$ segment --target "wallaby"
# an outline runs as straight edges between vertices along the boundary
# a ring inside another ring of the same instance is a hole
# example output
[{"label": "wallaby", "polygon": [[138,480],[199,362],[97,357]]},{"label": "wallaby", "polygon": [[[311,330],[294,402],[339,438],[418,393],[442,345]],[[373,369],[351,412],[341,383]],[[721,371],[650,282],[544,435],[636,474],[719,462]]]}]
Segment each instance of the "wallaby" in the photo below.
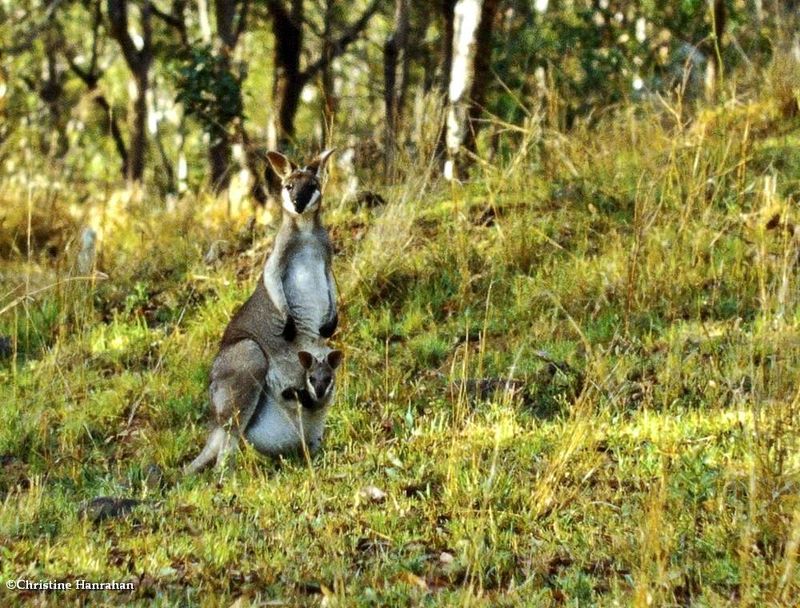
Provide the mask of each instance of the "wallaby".
[{"label": "wallaby", "polygon": [[[335,391],[335,371],[342,359],[341,351],[320,347],[319,357],[301,349],[293,359],[294,352],[288,349],[270,359],[270,368],[262,382],[263,387],[247,423],[240,425],[244,436],[260,453],[273,456],[303,451],[304,445],[309,453],[314,453],[321,445],[327,413]],[[220,423],[211,433],[203,450],[185,470],[190,473],[197,472],[215,460],[218,467],[238,450],[238,437]],[[297,370],[301,370],[301,378],[296,378]],[[281,390],[277,386],[287,386]]]},{"label": "wallaby", "polygon": [[304,371],[303,389],[289,388],[278,391],[273,389],[274,384],[269,382],[257,410],[245,431],[245,438],[260,452],[267,455],[276,455],[308,451],[311,455],[318,450],[322,442],[325,421],[335,389],[335,372],[342,359],[342,351],[332,350],[318,357],[306,351],[298,351],[298,357]]},{"label": "wallaby", "polygon": [[302,388],[304,384],[297,353],[303,350],[320,350],[337,325],[336,296],[331,266],[332,249],[328,235],[320,221],[321,175],[332,149],[321,154],[301,171],[281,154],[269,152],[270,163],[282,177],[283,220],[272,251],[265,264],[263,275],[254,292],[236,313],[226,328],[210,374],[210,402],[215,426],[202,453],[185,468],[188,473],[198,471],[215,458],[218,466],[237,448],[239,437],[247,427],[266,388],[278,395],[286,388]]},{"label": "wallaby", "polygon": [[293,340],[298,330],[328,338],[334,333],[338,323],[335,283],[331,268],[332,248],[328,234],[320,220],[321,197],[322,189],[321,180],[325,165],[334,150],[326,150],[304,168],[300,169],[282,154],[275,152],[268,152],[269,162],[282,181],[281,195],[283,218],[272,253],[265,264],[263,282],[270,299],[285,321],[281,335],[289,341]]}]

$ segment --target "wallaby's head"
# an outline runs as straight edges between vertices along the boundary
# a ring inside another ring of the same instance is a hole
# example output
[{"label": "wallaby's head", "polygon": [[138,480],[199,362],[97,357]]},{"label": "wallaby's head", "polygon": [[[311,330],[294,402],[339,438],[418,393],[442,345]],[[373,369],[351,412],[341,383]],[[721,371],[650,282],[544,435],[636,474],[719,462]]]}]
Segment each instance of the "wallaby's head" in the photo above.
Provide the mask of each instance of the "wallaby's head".
[{"label": "wallaby's head", "polygon": [[305,370],[306,388],[309,392],[312,398],[318,401],[323,400],[332,394],[335,382],[335,371],[341,363],[343,356],[342,352],[338,350],[333,350],[321,359],[319,359],[307,351],[301,351],[297,354],[302,366]]},{"label": "wallaby's head", "polygon": [[290,214],[294,216],[313,213],[319,208],[322,191],[322,178],[326,163],[335,149],[329,149],[324,151],[303,168],[299,167],[285,156],[277,152],[271,151],[267,153],[270,164],[281,179],[281,200],[283,208]]}]

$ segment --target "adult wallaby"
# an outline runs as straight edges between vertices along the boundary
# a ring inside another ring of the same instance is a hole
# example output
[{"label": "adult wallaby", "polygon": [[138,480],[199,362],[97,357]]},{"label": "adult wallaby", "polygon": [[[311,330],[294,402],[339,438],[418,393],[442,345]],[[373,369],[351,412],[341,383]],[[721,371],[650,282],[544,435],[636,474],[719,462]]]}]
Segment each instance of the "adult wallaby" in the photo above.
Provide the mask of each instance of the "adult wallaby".
[{"label": "adult wallaby", "polygon": [[322,191],[321,180],[325,164],[334,150],[326,150],[302,170],[280,153],[268,152],[268,158],[273,168],[282,180],[281,196],[283,219],[272,253],[266,263],[263,276],[265,288],[275,308],[284,316],[285,321],[282,336],[292,341],[298,330],[328,338],[333,334],[338,323],[335,283],[331,267],[332,248],[328,234],[320,220],[321,195]]},{"label": "adult wallaby", "polygon": [[215,425],[201,454],[185,468],[187,472],[199,471],[215,458],[218,466],[238,447],[239,436],[245,432],[265,393],[272,393],[287,401],[281,394],[287,389],[303,389],[305,385],[298,354],[302,351],[320,351],[325,348],[323,340],[333,334],[338,322],[335,285],[331,268],[332,249],[328,235],[320,220],[322,173],[333,150],[326,150],[301,170],[280,153],[268,153],[270,163],[282,179],[283,220],[271,252],[265,264],[262,278],[253,293],[232,318],[223,335],[218,353],[212,365],[210,383],[210,402]]}]

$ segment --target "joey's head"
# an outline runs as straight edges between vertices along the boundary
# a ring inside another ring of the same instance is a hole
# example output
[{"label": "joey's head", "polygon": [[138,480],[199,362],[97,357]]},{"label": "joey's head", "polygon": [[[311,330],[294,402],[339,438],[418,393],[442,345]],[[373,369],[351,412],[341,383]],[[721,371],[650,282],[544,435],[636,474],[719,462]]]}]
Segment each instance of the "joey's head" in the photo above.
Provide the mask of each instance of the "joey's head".
[{"label": "joey's head", "polygon": [[321,359],[305,351],[301,351],[297,354],[301,364],[305,371],[306,388],[313,399],[318,402],[323,401],[332,395],[335,383],[335,372],[342,360],[343,354],[338,350],[333,350]]},{"label": "joey's head", "polygon": [[300,167],[280,153],[271,151],[267,154],[270,164],[281,179],[281,203],[284,210],[292,216],[311,215],[317,211],[321,203],[322,189],[322,180],[326,163],[335,149],[329,149],[324,151],[304,167]]}]

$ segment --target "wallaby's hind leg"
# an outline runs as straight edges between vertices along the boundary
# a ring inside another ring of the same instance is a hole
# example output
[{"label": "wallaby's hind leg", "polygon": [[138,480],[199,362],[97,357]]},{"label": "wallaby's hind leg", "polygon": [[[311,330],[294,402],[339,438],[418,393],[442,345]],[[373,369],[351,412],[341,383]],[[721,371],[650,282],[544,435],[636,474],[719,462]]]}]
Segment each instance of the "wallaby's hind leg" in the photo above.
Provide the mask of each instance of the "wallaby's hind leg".
[{"label": "wallaby's hind leg", "polygon": [[211,433],[205,447],[201,453],[186,469],[187,474],[199,471],[216,458],[216,465],[220,466],[237,452],[239,435],[244,432],[259,402],[268,367],[268,363],[260,347],[253,340],[245,339],[222,348],[213,363],[209,390],[212,414],[216,427]]},{"label": "wallaby's hind leg", "polygon": [[224,467],[232,468],[235,463],[236,456],[239,450],[238,437],[232,433],[229,432],[225,433],[220,445],[220,448],[217,454],[215,464],[216,468],[221,469]]},{"label": "wallaby's hind leg", "polygon": [[223,428],[217,426],[210,434],[205,446],[199,455],[188,465],[184,469],[184,474],[193,474],[198,472],[203,469],[214,460],[219,458],[221,452],[221,448],[226,439],[227,434]]}]

